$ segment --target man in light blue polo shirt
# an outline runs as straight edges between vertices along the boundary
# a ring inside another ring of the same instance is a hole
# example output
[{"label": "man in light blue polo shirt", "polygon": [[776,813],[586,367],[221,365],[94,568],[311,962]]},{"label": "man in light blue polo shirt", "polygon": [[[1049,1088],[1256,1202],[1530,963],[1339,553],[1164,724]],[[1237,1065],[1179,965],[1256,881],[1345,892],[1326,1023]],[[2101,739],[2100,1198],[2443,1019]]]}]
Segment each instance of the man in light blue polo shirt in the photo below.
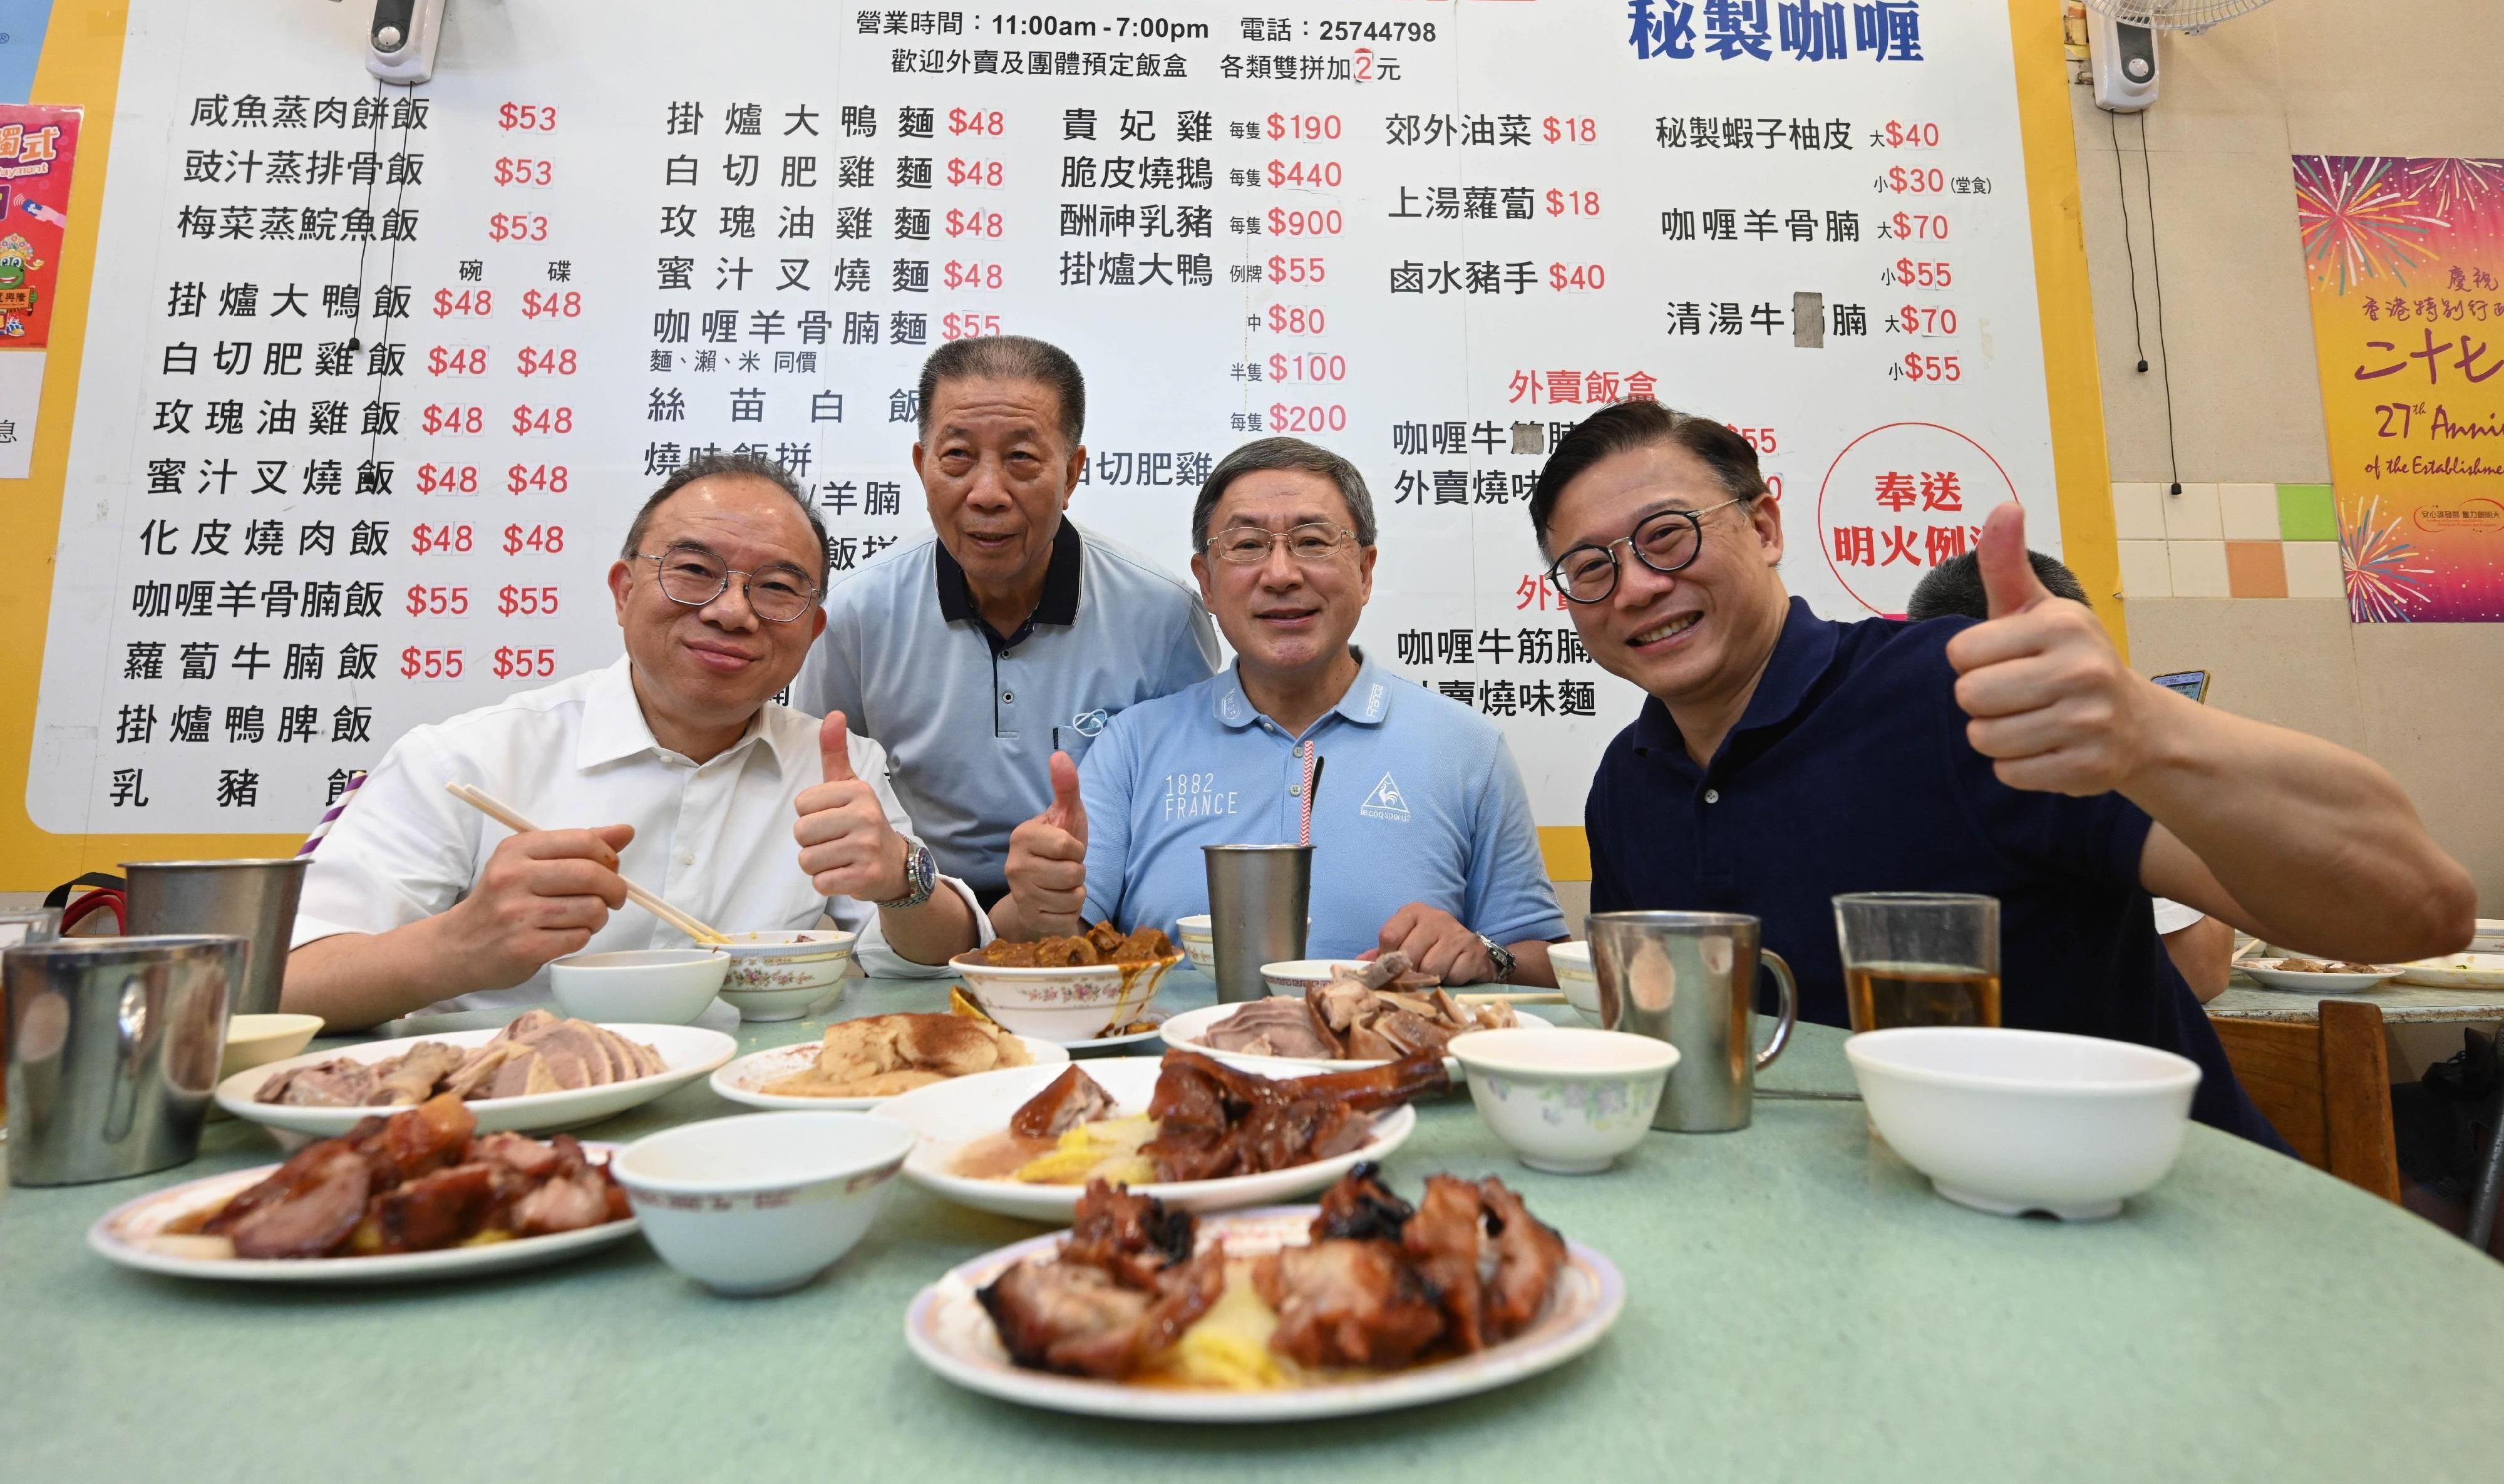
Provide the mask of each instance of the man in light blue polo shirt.
[{"label": "man in light blue polo shirt", "polygon": [[1553,984],[1547,947],[1567,932],[1545,869],[1525,790],[1500,733],[1479,714],[1378,668],[1348,644],[1369,596],[1375,558],[1374,510],[1361,474],[1344,459],[1298,439],[1276,437],[1249,443],[1221,461],[1200,492],[1193,516],[1194,575],[1237,659],[1234,668],[1184,691],[1135,705],[1113,719],[1079,764],[1053,758],[1054,803],[1012,834],[1007,868],[1010,895],[991,911],[1003,938],[1069,931],[1083,916],[1173,931],[1177,917],[1207,911],[1203,845],[1295,842],[1304,821],[1306,750],[1328,760],[1326,786],[1312,797],[1311,954],[1338,958],[1397,949],[1448,983]]},{"label": "man in light blue polo shirt", "polygon": [[1084,465],[1085,386],[1077,364],[1056,346],[1023,336],[956,340],[932,353],[920,375],[920,436],[912,451],[934,529],[932,536],[891,549],[834,587],[824,603],[829,622],[792,688],[792,706],[819,716],[843,710],[851,730],[884,744],[892,784],[943,874],[965,880],[987,906],[1005,893],[1009,833],[1052,797],[1047,763],[1055,751],[1081,755],[1113,713],[1207,678],[1218,656],[1208,615],[1188,583],[1064,518]]}]

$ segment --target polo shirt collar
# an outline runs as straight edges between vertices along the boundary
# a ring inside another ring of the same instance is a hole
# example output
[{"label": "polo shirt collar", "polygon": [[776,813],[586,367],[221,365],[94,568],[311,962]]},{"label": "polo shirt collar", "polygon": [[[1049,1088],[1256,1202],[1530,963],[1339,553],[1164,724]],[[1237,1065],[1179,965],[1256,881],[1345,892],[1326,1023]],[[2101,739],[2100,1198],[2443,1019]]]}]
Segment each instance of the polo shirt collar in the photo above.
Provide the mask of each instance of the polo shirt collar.
[{"label": "polo shirt collar", "polygon": [[[1818,617],[1802,598],[1792,597],[1776,646],[1740,720],[1723,741],[1725,749],[1729,740],[1754,729],[1777,725],[1794,717],[1833,660],[1842,626]],[[1648,696],[1635,723],[1638,747],[1691,769],[1683,736],[1661,701]]]},{"label": "polo shirt collar", "polygon": [[934,541],[934,584],[944,622],[971,621],[1004,649],[1022,641],[1036,625],[1066,627],[1076,622],[1084,556],[1083,539],[1074,523],[1063,516],[1057,531],[1041,595],[1035,609],[1013,635],[1002,637],[990,627],[974,602],[962,569],[942,541]]},{"label": "polo shirt collar", "polygon": [[[1335,715],[1351,723],[1368,726],[1380,726],[1387,718],[1395,689],[1389,678],[1360,648],[1355,648],[1360,670],[1340,699],[1325,715]],[[1233,730],[1241,730],[1265,720],[1242,687],[1239,659],[1211,680],[1211,710],[1221,725]]]},{"label": "polo shirt collar", "polygon": [[[651,732],[633,688],[630,658],[623,657],[598,674],[586,696],[574,752],[575,767],[584,769],[665,750]],[[761,707],[739,741],[723,756],[762,740],[764,745],[784,762],[768,720],[767,707]]]}]

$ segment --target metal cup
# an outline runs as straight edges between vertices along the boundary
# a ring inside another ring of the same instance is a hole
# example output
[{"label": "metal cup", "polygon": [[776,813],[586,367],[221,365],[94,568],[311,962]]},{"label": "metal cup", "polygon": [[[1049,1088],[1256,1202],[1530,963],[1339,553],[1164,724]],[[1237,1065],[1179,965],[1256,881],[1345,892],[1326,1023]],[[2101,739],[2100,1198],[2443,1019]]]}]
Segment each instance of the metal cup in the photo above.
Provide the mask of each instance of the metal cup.
[{"label": "metal cup", "polygon": [[9,1026],[9,1177],[12,1185],[70,1185],[140,1175],[184,1163],[193,1157],[223,1054],[229,998],[246,972],[246,940],[231,935],[79,939],[11,949],[0,954]]},{"label": "metal cup", "polygon": [[291,935],[309,857],[122,863],[127,877],[128,933],[135,935],[196,934],[242,935],[251,945],[245,976],[237,987],[232,1014],[263,1014],[279,1012]]},{"label": "metal cup", "polygon": [[1304,957],[1312,846],[1277,845],[1204,846],[1215,976],[1220,1003],[1259,1000],[1269,992],[1261,972],[1263,964]]},{"label": "metal cup", "polygon": [[[1627,912],[1592,915],[1586,923],[1604,1027],[1667,1041],[1682,1053],[1652,1123],[1654,1128],[1689,1133],[1743,1129],[1751,1123],[1754,1074],[1780,1056],[1795,1024],[1797,992],[1792,973],[1779,954],[1760,949],[1761,921],[1753,915],[1711,913]],[[1754,992],[1760,959],[1775,975],[1780,989],[1781,1018],[1763,1053],[1754,1050]]]}]

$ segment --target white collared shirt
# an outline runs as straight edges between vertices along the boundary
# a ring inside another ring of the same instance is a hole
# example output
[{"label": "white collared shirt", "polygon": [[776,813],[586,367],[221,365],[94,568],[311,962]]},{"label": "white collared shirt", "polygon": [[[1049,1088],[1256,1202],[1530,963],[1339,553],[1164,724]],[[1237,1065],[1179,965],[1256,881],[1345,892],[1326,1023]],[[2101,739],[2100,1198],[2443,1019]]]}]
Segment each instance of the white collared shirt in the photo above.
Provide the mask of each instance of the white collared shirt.
[{"label": "white collared shirt", "polygon": [[[444,791],[456,779],[479,787],[545,829],[630,823],[637,833],[621,853],[621,874],[701,919],[728,932],[809,928],[825,915],[858,934],[854,956],[871,975],[939,976],[953,971],[905,961],[887,946],[874,908],[850,898],[822,899],[797,863],[796,796],[822,780],[817,719],[769,702],[735,745],[700,765],[660,745],[650,733],[622,657],[617,664],[407,733],[394,744],[319,846],[307,873],[290,948],[340,933],[379,934],[444,912],[469,894],[506,830]],[[688,947],[684,935],[630,902],[592,936],[586,951]],[[892,829],[910,835],[913,827],[887,781],[887,759],[879,744],[854,732],[849,753],[855,775],[872,782]],[[435,1009],[474,1009],[546,1002],[549,992],[545,969],[519,986],[460,996]],[[989,923],[962,882],[942,878],[968,902],[985,940]]]}]

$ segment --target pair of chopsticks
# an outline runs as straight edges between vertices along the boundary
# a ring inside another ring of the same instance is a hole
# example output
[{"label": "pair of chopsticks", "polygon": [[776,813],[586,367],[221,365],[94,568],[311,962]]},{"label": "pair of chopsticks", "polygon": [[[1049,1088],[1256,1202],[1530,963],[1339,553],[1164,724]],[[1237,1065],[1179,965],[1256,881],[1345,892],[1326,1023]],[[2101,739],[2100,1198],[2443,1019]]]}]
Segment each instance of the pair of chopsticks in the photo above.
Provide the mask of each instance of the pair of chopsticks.
[{"label": "pair of chopsticks", "polygon": [[1501,1003],[1516,1004],[1567,1004],[1566,996],[1562,992],[1525,990],[1510,992],[1457,993],[1451,996],[1455,1002],[1467,1005]]},{"label": "pair of chopsticks", "polygon": [[[709,945],[728,944],[728,937],[631,880],[623,880],[628,898],[697,943]],[[482,790],[459,781],[447,782],[445,791],[516,833],[538,832],[541,828]]]}]

